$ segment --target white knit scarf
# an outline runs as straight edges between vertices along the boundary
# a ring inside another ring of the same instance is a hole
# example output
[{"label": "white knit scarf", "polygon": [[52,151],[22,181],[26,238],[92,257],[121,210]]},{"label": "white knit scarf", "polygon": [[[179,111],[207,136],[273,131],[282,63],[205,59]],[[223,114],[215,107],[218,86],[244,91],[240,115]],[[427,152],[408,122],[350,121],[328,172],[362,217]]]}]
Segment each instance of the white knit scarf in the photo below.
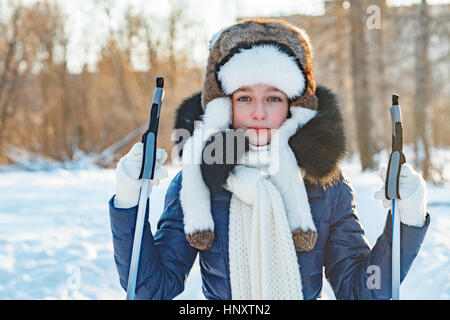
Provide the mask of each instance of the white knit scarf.
[{"label": "white knit scarf", "polygon": [[301,280],[297,258],[284,202],[281,194],[268,173],[270,147],[257,147],[251,146],[245,157],[244,163],[236,166],[230,175],[225,186],[232,194],[230,205],[229,230],[229,253],[232,299],[261,299],[278,300],[303,299]]}]

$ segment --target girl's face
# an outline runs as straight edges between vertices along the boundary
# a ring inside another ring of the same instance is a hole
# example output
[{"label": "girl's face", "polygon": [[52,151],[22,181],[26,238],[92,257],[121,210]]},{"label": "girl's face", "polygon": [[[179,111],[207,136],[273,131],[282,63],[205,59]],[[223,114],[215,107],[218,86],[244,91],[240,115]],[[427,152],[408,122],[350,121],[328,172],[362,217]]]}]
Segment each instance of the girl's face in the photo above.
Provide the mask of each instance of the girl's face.
[{"label": "girl's face", "polygon": [[278,129],[287,118],[289,109],[288,98],[285,93],[271,86],[263,84],[257,84],[257,85],[242,87],[234,92],[231,97],[232,101],[233,121],[233,126],[235,129],[239,128],[244,130],[245,134],[249,139],[250,144],[258,146],[269,144],[271,137],[271,129]]}]

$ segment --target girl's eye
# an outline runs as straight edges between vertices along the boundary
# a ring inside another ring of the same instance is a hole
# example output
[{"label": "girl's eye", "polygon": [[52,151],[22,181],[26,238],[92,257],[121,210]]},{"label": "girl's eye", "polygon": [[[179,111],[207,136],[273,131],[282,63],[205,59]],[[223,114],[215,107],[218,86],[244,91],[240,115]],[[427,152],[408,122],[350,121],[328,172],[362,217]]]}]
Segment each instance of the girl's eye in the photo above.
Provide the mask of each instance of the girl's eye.
[{"label": "girl's eye", "polygon": [[[269,101],[274,102],[280,102],[282,101],[279,97],[273,96],[269,98]],[[241,101],[247,102],[250,101],[250,98],[247,96],[243,96],[241,97],[236,100]]]}]

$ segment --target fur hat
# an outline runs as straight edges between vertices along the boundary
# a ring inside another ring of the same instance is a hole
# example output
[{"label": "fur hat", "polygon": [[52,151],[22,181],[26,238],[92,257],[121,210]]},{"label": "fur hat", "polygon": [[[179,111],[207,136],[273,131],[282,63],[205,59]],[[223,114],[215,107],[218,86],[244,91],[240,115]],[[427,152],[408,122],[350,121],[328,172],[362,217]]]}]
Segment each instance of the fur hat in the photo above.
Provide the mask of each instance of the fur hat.
[{"label": "fur hat", "polygon": [[[183,102],[177,113],[175,129],[182,128],[188,129],[191,135],[186,141],[176,140],[183,147],[179,151],[182,161],[182,184],[180,192],[180,199],[184,214],[184,227],[187,238],[191,245],[201,250],[209,250],[214,238],[214,223],[211,213],[210,195],[221,189],[235,164],[204,164],[203,159],[203,151],[208,144],[232,127],[232,105],[230,97],[233,92],[243,86],[249,86],[261,83],[268,84],[282,91],[288,96],[290,108],[296,108],[297,122],[298,128],[306,128],[308,124],[316,122],[320,129],[320,119],[325,120],[324,124],[332,125],[316,135],[312,134],[310,141],[302,140],[302,136],[308,137],[308,131],[298,130],[289,140],[289,145],[295,155],[298,165],[305,170],[304,180],[324,186],[334,183],[341,174],[336,164],[345,152],[345,140],[340,112],[334,109],[335,103],[323,106],[325,112],[330,106],[332,113],[321,114],[321,108],[312,69],[312,51],[308,36],[303,30],[281,21],[252,19],[224,28],[212,37],[204,84],[202,92]],[[311,250],[314,245],[317,235],[305,231],[302,235],[293,235],[294,242],[301,237],[300,242],[308,244],[306,250]],[[331,141],[335,142],[331,150],[321,150],[320,146]],[[316,156],[321,153],[325,161],[318,164]],[[311,154],[303,153],[308,147],[316,153]],[[194,120],[200,120],[202,125],[195,128]],[[332,94],[323,101],[330,98],[333,103],[336,98]],[[328,116],[332,118],[336,123],[329,122]],[[241,155],[235,154],[235,162]],[[311,131],[317,133],[314,127]]]},{"label": "fur hat", "polygon": [[310,41],[305,31],[283,21],[251,19],[221,30],[213,36],[210,42],[210,51],[202,94],[202,106],[205,110],[209,103],[218,98],[228,96],[241,87],[262,83],[274,86],[285,93],[288,97],[291,105],[317,110],[317,99],[315,95],[316,87],[312,67],[312,53]]}]

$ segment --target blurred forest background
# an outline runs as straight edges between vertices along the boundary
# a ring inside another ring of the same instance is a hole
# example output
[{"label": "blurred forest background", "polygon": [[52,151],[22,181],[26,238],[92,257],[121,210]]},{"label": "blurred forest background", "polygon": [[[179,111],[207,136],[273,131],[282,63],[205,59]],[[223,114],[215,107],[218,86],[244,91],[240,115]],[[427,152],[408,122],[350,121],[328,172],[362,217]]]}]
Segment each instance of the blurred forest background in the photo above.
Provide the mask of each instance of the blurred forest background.
[{"label": "blurred forest background", "polygon": [[[0,7],[0,164],[20,163],[21,155],[26,154],[33,158],[42,157],[61,162],[70,161],[89,155],[93,162],[106,167],[111,166],[139,139],[147,122],[156,77],[162,75],[165,79],[165,95],[158,138],[158,147],[166,149],[170,158],[172,147],[172,129],[176,109],[183,100],[201,89],[207,60],[195,60],[193,45],[203,47],[206,53],[209,39],[200,33],[202,23],[186,14],[187,1],[171,1],[168,16],[162,19],[128,9],[124,13],[124,21],[120,28],[110,28],[106,40],[98,43],[102,46],[94,65],[85,64],[78,73],[69,71],[67,50],[70,36],[65,23],[68,15],[56,1],[23,2],[3,0]],[[404,143],[414,148],[415,159],[406,159],[422,172],[427,180],[437,182],[443,180],[441,164],[433,163],[433,152],[450,147],[450,67],[450,4],[430,4],[423,0],[410,5],[392,6],[385,0],[324,1],[325,12],[321,15],[300,15],[260,17],[282,19],[305,29],[309,35],[313,46],[313,66],[317,83],[331,87],[338,95],[344,111],[349,144],[349,154],[359,155],[362,169],[376,168],[380,165],[377,155],[384,150],[390,153],[391,141],[390,107],[392,93],[399,93],[403,115],[404,129]],[[105,19],[113,19],[110,7],[103,2],[99,7]],[[185,38],[182,47],[178,46],[181,38]]]}]

